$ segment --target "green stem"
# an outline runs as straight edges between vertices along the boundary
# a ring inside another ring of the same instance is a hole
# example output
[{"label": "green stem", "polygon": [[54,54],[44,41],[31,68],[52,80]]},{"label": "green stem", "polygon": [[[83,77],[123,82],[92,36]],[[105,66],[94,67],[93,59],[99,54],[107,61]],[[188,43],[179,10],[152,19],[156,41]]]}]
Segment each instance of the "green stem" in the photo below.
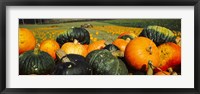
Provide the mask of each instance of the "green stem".
[{"label": "green stem", "polygon": [[40,50],[40,44],[39,45],[38,43],[34,49],[34,54],[37,54],[35,55],[39,54]]}]

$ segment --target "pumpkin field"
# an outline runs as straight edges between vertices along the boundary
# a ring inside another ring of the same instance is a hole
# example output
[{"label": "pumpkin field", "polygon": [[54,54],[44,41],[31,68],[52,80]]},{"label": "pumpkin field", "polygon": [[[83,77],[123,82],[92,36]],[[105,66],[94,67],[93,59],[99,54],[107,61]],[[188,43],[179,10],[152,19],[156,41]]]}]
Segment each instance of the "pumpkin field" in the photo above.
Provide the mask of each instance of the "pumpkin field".
[{"label": "pumpkin field", "polygon": [[90,75],[181,75],[181,19],[107,19],[101,20],[93,19],[85,20],[83,19],[79,20],[71,19],[69,20],[46,20],[46,24],[42,19],[41,23],[37,23],[37,19],[34,23],[25,24],[24,22],[19,24],[19,74],[22,75]]}]

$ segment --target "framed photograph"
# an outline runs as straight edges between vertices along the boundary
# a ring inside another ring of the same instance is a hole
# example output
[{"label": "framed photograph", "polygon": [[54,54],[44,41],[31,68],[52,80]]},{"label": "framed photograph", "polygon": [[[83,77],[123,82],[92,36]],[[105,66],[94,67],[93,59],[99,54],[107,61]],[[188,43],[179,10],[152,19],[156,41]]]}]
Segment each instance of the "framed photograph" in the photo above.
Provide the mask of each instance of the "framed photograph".
[{"label": "framed photograph", "polygon": [[42,0],[38,1],[32,0],[7,0],[0,2],[0,14],[2,14],[0,18],[1,39],[0,76],[1,82],[0,89],[2,94],[51,93],[67,93],[71,94],[78,93],[93,94],[106,93],[134,93],[138,94],[153,93],[157,93],[190,94],[200,94],[199,70],[200,66],[198,57],[199,53],[199,10],[200,4],[199,0],[146,0],[122,0],[124,1],[114,0],[101,1],[93,0]]}]

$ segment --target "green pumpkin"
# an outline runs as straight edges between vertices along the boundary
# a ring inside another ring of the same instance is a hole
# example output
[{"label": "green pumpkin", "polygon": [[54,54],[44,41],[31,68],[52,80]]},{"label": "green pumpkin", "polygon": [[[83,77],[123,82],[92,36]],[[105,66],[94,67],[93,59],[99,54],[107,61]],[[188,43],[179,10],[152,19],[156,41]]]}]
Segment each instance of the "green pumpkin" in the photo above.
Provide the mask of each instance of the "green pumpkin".
[{"label": "green pumpkin", "polygon": [[128,38],[132,40],[134,39],[134,37],[130,35],[125,35],[119,38],[126,40]]},{"label": "green pumpkin", "polygon": [[149,26],[145,28],[144,28],[140,35],[138,36],[143,36],[148,38],[152,40],[153,40],[154,44],[155,42],[157,46],[166,42],[175,42],[175,38],[176,38],[173,32],[170,30],[164,27],[158,26]]},{"label": "green pumpkin", "polygon": [[69,42],[73,42],[75,39],[78,40],[79,43],[84,44],[89,44],[90,42],[90,37],[89,33],[85,28],[77,27],[73,27],[69,29],[63,33],[59,35],[56,39],[56,40],[60,45],[61,47],[64,43]]},{"label": "green pumpkin", "polygon": [[59,59],[57,65],[55,67],[53,73],[52,71],[52,75],[90,75],[92,74],[92,70],[89,64],[90,63],[87,63],[84,57],[80,55],[74,54],[67,54],[63,51],[62,50],[58,50],[56,53]]},{"label": "green pumpkin", "polygon": [[112,53],[105,49],[101,49],[103,50],[95,50],[91,52],[86,56],[86,60],[90,65],[92,68],[94,76],[95,75],[127,75],[128,73],[128,71],[125,65],[121,60],[116,57],[112,55]]},{"label": "green pumpkin", "polygon": [[105,46],[104,49],[106,49],[111,52],[117,51],[120,50],[118,47],[112,44],[109,44]]},{"label": "green pumpkin", "polygon": [[19,56],[19,74],[22,75],[36,74],[37,75],[46,75],[51,73],[55,65],[54,59],[47,53],[43,51],[40,51],[39,48],[35,48],[34,50],[31,50],[24,53]]}]

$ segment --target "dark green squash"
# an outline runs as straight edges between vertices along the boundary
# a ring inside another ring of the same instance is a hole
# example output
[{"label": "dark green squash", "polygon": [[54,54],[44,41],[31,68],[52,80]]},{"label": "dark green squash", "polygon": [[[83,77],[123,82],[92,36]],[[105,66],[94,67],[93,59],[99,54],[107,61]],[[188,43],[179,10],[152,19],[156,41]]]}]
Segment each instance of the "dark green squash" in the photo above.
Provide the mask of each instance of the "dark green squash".
[{"label": "dark green squash", "polygon": [[19,56],[19,74],[22,75],[36,74],[39,75],[46,75],[51,73],[55,65],[54,59],[47,53],[43,51],[40,51],[39,48],[35,48],[34,50],[31,50],[24,53]]},{"label": "dark green squash", "polygon": [[143,36],[148,38],[152,40],[153,40],[154,44],[155,42],[157,46],[163,43],[168,42],[175,42],[175,38],[176,38],[173,32],[170,30],[164,27],[158,26],[149,26],[145,28],[144,28],[142,32],[141,32],[139,36]]},{"label": "dark green squash", "polygon": [[112,44],[109,44],[105,46],[104,49],[106,49],[111,52],[117,51],[120,50],[118,47]]},{"label": "dark green squash", "polygon": [[89,44],[90,42],[90,37],[89,33],[85,28],[77,27],[73,27],[71,28],[59,35],[56,39],[56,40],[60,45],[61,47],[64,43],[69,42],[73,42],[75,39],[78,40],[79,43],[84,44]]},{"label": "dark green squash", "polygon": [[112,55],[112,53],[105,49],[101,49],[103,50],[95,50],[89,53],[86,58],[86,61],[89,62],[89,63],[92,68],[94,76],[95,75],[127,75],[128,73],[128,71],[125,65],[121,60],[116,57]]},{"label": "dark green squash", "polygon": [[121,36],[120,38],[126,40],[128,37],[131,41],[132,40],[135,38],[133,36],[129,35],[123,35],[125,36]]},{"label": "dark green squash", "polygon": [[84,57],[80,55],[74,54],[67,54],[63,51],[62,50],[58,50],[56,54],[57,54],[58,58],[60,58],[60,59],[55,67],[53,73],[52,71],[52,75],[90,75],[92,74],[92,70],[89,64],[90,63],[87,63]]}]

